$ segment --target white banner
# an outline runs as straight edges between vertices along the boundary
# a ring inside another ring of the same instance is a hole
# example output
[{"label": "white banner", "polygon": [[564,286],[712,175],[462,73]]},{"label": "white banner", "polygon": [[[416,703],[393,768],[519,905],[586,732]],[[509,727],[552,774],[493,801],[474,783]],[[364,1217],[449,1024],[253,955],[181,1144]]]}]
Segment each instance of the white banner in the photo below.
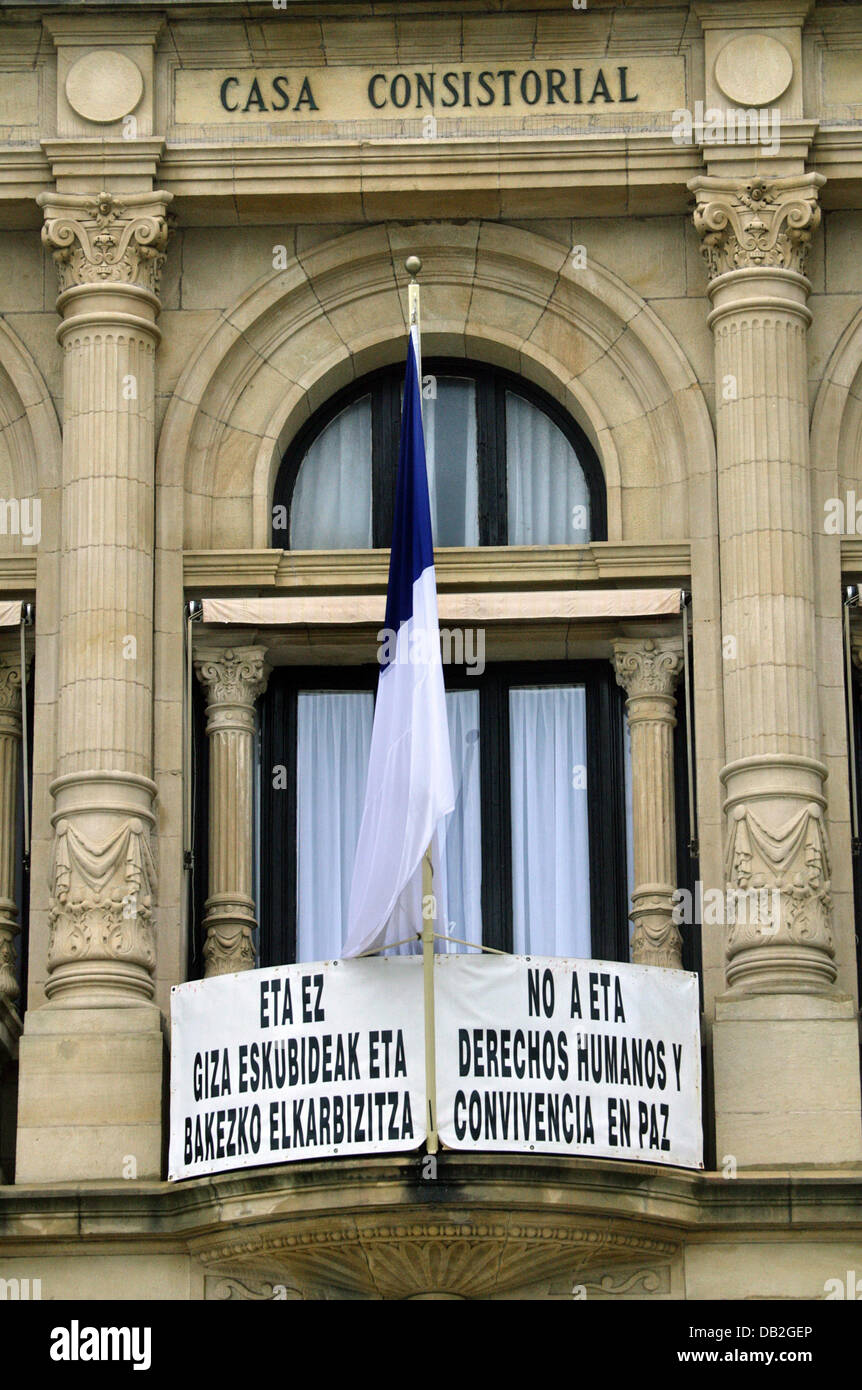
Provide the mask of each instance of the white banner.
[{"label": "white banner", "polygon": [[694,974],[661,968],[555,958],[438,956],[436,973],[437,1127],[443,1144],[459,1149],[592,1155],[692,1167],[703,1167],[698,980]]},{"label": "white banner", "polygon": [[169,1180],[222,1171],[327,1156],[405,1151],[419,1147],[426,1138],[422,961],[417,957],[315,963],[244,972],[173,987]]},{"label": "white banner", "polygon": [[[702,1168],[698,980],[685,972],[594,961],[533,957],[439,955],[435,959],[437,1122],[441,1143],[457,1150],[580,1154]],[[403,1152],[418,1148],[426,1138],[422,959],[416,956],[307,964],[247,972],[179,985],[172,990],[171,1126],[169,1168],[170,1180],[253,1166],[362,1153]]]}]

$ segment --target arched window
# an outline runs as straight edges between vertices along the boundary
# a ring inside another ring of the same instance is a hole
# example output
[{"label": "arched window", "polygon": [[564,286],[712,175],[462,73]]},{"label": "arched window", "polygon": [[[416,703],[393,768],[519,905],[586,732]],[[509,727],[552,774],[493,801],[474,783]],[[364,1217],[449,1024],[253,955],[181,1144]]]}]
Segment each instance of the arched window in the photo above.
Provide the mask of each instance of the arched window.
[{"label": "arched window", "polygon": [[[586,435],[549,395],[506,371],[449,359],[427,359],[423,364],[424,424],[435,543],[436,547],[577,544],[606,537],[605,490],[600,466]],[[273,546],[295,550],[386,548],[390,543],[397,467],[403,364],[373,373],[335,396],[307,422],[287,451],[277,478],[273,502]]]}]

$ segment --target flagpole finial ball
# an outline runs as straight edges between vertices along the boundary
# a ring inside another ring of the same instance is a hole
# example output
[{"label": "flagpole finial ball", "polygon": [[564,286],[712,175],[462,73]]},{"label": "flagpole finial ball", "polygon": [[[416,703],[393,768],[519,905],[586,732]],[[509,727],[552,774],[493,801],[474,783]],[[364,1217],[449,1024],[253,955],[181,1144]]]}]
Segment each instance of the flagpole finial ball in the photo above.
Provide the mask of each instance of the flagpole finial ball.
[{"label": "flagpole finial ball", "polygon": [[415,279],[421,270],[422,266],[421,259],[415,255],[410,255],[405,262],[405,268],[410,276]]}]

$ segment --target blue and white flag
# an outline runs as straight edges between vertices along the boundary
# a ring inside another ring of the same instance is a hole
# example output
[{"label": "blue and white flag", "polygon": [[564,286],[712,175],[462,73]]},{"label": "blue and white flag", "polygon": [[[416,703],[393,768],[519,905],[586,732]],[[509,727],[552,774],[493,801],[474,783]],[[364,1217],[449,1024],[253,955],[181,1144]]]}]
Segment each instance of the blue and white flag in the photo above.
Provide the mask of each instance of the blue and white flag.
[{"label": "blue and white flag", "polygon": [[345,959],[380,949],[422,929],[417,914],[421,900],[417,890],[423,856],[442,817],[452,811],[455,802],[442,666],[431,523],[418,371],[418,348],[412,332],[409,341],[402,417],[396,499],[381,666],[374,716],[365,799],[350,892]]}]

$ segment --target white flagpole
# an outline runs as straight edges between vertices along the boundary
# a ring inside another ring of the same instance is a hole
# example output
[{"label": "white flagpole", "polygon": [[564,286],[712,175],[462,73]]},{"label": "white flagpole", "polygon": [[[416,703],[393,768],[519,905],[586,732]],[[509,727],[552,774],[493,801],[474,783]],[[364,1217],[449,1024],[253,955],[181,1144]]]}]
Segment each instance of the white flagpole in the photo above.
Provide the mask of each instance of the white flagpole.
[{"label": "white flagpole", "polygon": [[[430,842],[422,860],[422,932],[425,1037],[426,1085],[427,1109],[426,1122],[427,1134],[426,1145],[429,1155],[438,1151],[438,1137],[436,1123],[436,1047],[434,993],[434,952],[436,905],[433,887],[432,846]],[[408,288],[408,320],[415,353],[420,401],[420,410],[423,414],[420,303],[420,290],[417,277],[421,269],[421,259],[413,254],[404,263],[410,277]]]}]

